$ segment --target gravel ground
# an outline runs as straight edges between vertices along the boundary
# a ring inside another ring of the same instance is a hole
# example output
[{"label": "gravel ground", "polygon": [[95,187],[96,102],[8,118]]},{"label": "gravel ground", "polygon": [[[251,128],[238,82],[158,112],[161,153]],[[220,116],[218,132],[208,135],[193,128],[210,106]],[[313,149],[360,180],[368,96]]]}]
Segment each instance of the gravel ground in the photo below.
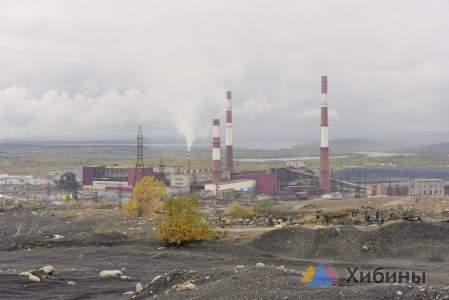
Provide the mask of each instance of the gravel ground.
[{"label": "gravel ground", "polygon": [[[123,216],[119,210],[84,210],[53,210],[27,211],[16,214],[0,214],[0,252],[0,299],[46,299],[50,298],[71,299],[126,299],[134,297],[138,299],[158,298],[177,299],[289,299],[326,297],[332,299],[443,299],[449,295],[449,242],[449,223],[438,223],[402,222],[368,230],[353,226],[345,226],[316,229],[293,227],[271,230],[261,234],[254,230],[258,235],[245,239],[227,238],[184,248],[162,248],[150,231],[154,224],[145,220]],[[347,282],[348,269],[366,273],[381,267],[388,271],[426,273],[426,283],[363,283]],[[301,280],[310,265],[316,268],[320,265],[332,266],[339,280],[331,287],[310,287]],[[103,278],[98,274],[104,270],[120,270],[127,278]],[[30,281],[28,277],[17,274],[29,270],[40,278],[40,282]],[[46,265],[52,265],[55,269],[51,275],[37,270]],[[194,284],[196,288],[180,292],[177,285]],[[140,294],[122,295],[126,292],[135,292],[138,282],[144,287]],[[18,224],[22,227],[21,234],[16,235]],[[256,267],[256,263],[263,263],[265,267]]]}]

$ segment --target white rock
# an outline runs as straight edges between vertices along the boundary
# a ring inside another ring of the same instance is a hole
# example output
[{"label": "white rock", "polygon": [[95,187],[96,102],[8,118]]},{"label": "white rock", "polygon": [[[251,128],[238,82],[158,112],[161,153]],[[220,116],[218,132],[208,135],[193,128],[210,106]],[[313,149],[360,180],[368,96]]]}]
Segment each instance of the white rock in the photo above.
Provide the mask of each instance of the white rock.
[{"label": "white rock", "polygon": [[19,272],[19,276],[27,276],[28,277],[32,275],[30,272],[21,272],[20,274]]},{"label": "white rock", "polygon": [[46,265],[48,266],[45,266],[39,269],[39,270],[44,272],[48,274],[52,274],[54,270],[54,268],[50,265]]},{"label": "white rock", "polygon": [[137,283],[136,286],[136,293],[138,294],[142,292],[143,291],[143,287],[141,283]]},{"label": "white rock", "polygon": [[265,264],[261,263],[257,263],[256,266],[257,268],[261,268],[265,267]]},{"label": "white rock", "polygon": [[76,284],[74,281],[68,281],[68,283],[66,284],[73,286]]},{"label": "white rock", "polygon": [[40,281],[39,277],[38,277],[34,275],[30,275],[29,278],[30,281],[40,282]]},{"label": "white rock", "polygon": [[123,275],[123,273],[119,270],[104,270],[99,273],[99,276],[105,278],[118,277]]},{"label": "white rock", "polygon": [[133,295],[134,293],[134,291],[129,291],[122,294],[123,295]]},{"label": "white rock", "polygon": [[161,278],[161,275],[156,276],[155,278],[153,278],[152,282],[154,282],[160,278]]},{"label": "white rock", "polygon": [[196,288],[196,285],[191,283],[187,284],[179,284],[178,286],[178,290],[184,291],[187,290],[191,290]]},{"label": "white rock", "polygon": [[398,296],[399,295],[402,295],[404,293],[401,291],[397,291]]}]

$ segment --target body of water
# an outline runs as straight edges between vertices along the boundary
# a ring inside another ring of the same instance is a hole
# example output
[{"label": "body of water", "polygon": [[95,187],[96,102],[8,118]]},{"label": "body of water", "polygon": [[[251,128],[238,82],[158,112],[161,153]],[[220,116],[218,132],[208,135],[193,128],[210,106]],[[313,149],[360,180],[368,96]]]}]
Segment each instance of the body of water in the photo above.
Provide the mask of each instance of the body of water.
[{"label": "body of water", "polygon": [[354,154],[361,154],[366,155],[371,157],[388,156],[404,156],[417,155],[415,154],[411,154],[395,153],[377,152],[354,152]]},{"label": "body of water", "polygon": [[[302,156],[304,157],[300,157],[280,158],[264,158],[252,159],[248,158],[242,159],[234,159],[234,161],[240,161],[255,162],[274,161],[287,161],[306,160],[318,159],[321,157],[317,156]],[[330,156],[330,158],[337,158],[348,157],[350,156]]]}]

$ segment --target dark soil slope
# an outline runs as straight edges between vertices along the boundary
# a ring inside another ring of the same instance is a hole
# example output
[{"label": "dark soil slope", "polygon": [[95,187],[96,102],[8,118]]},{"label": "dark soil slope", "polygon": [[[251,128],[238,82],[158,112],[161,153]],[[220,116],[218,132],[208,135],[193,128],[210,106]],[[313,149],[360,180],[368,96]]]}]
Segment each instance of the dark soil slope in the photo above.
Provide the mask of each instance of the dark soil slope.
[{"label": "dark soil slope", "polygon": [[[283,255],[287,255],[301,259],[326,258],[331,258],[346,261],[353,261],[371,259],[397,258],[404,259],[408,258],[432,261],[449,261],[449,223],[430,223],[400,222],[371,231],[364,231],[352,226],[345,226],[337,228],[329,228],[312,230],[305,228],[286,228],[268,232],[250,241],[249,245],[259,250]],[[362,246],[367,246],[369,250],[363,250]]]}]

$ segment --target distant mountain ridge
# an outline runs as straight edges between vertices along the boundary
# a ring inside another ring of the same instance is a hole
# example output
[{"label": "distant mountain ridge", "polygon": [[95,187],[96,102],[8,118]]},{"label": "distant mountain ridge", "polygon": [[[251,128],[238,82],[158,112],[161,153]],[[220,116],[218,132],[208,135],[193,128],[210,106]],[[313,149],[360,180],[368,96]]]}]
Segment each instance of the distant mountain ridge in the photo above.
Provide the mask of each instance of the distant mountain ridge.
[{"label": "distant mountain ridge", "polygon": [[[413,154],[445,154],[449,153],[449,142],[417,147],[411,143],[369,140],[367,139],[341,139],[337,140],[329,140],[330,156],[349,156],[359,152],[375,152]],[[0,149],[7,152],[20,152],[28,149],[43,150],[75,148],[87,151],[96,151],[96,149],[100,149],[109,153],[116,152],[126,155],[134,155],[136,150],[134,145],[137,141],[121,139],[121,140],[69,141],[37,141],[5,142],[1,144]],[[234,146],[234,159],[262,159],[306,157],[319,157],[320,153],[320,143],[306,143],[308,144],[297,145],[290,148],[272,149],[251,149]],[[182,157],[187,156],[187,151],[186,146],[176,145],[150,145],[145,142],[144,151],[146,157]],[[211,156],[211,146],[199,146],[193,145],[191,151],[192,157],[207,158]],[[222,151],[222,159],[224,159],[225,151]]]},{"label": "distant mountain ridge", "polygon": [[400,153],[413,154],[449,154],[449,142],[445,142],[447,143],[442,143],[434,144],[426,146],[413,148],[404,149],[400,150],[402,152]]}]

